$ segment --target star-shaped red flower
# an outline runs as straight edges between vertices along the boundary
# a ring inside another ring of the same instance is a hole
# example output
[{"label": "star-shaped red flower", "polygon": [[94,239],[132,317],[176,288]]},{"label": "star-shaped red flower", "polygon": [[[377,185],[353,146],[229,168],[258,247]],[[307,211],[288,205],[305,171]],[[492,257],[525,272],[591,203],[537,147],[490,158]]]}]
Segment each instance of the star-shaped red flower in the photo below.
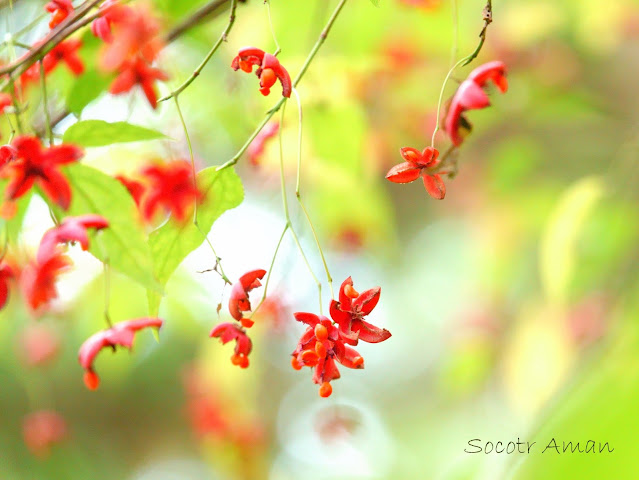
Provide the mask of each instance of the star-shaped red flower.
[{"label": "star-shaped red flower", "polygon": [[79,147],[64,144],[46,148],[42,146],[38,138],[31,136],[19,136],[13,140],[12,145],[15,149],[15,158],[1,167],[0,176],[7,177],[11,179],[5,190],[5,198],[10,201],[21,197],[31,189],[34,183],[38,184],[48,198],[66,211],[69,207],[71,200],[71,190],[67,180],[60,171],[58,167],[77,161],[84,154]]},{"label": "star-shaped red flower", "polygon": [[445,174],[449,172],[437,171],[437,167],[440,163],[438,150],[432,147],[426,147],[421,153],[416,149],[409,147],[404,147],[400,149],[400,153],[406,162],[398,164],[389,170],[386,176],[388,180],[394,183],[409,183],[415,180],[421,176],[426,190],[433,198],[441,199],[445,198],[446,188],[440,175]]},{"label": "star-shaped red flower", "polygon": [[376,287],[365,291],[361,294],[354,290],[352,278],[348,277],[341,285],[339,293],[339,301],[332,300],[330,307],[330,314],[333,320],[338,324],[340,337],[345,342],[352,345],[357,345],[358,340],[371,343],[378,343],[386,340],[392,335],[388,330],[379,328],[363,320],[365,316],[369,315],[374,308],[378,303],[381,291],[380,287]]},{"label": "star-shaped red flower", "polygon": [[191,164],[185,161],[176,161],[166,164],[146,167],[141,173],[148,181],[147,188],[141,202],[142,215],[146,221],[151,221],[159,208],[172,213],[177,220],[181,222],[185,220],[188,212],[190,212],[195,202],[201,200],[204,196],[194,184]]}]

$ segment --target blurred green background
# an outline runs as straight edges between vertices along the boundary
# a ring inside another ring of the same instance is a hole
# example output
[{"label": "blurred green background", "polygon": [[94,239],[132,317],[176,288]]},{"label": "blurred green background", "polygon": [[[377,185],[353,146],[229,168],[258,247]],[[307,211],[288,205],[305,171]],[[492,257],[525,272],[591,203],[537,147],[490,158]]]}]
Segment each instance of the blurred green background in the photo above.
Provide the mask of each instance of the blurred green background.
[{"label": "blurred green background", "polygon": [[[399,147],[427,147],[434,126],[439,90],[450,64],[454,33],[450,0],[425,9],[397,0],[381,0],[379,9],[366,0],[350,0],[298,89],[304,110],[302,190],[337,284],[352,274],[357,290],[382,286],[381,302],[369,319],[394,334],[382,345],[359,345],[367,369],[343,372],[330,399],[320,399],[307,371],[292,371],[288,359],[303,328],[292,319],[293,311],[316,311],[316,287],[288,237],[273,271],[271,308],[262,310],[252,331],[255,348],[248,371],[230,365],[231,348],[207,337],[223,292],[222,320],[229,319],[221,280],[213,273],[197,273],[213,266],[211,251],[201,248],[190,255],[168,284],[159,315],[166,320],[157,343],[147,331],[137,337],[133,352],[102,353],[95,364],[103,382],[96,393],[85,389],[76,355],[82,340],[104,326],[104,280],[100,263],[75,246],[71,249],[77,268],[61,280],[54,310],[32,319],[15,290],[0,317],[0,479],[9,479],[351,479],[636,479],[639,471],[639,446],[633,436],[639,427],[639,305],[637,188],[639,148],[639,6],[637,2],[493,0],[494,20],[478,60],[454,73],[445,97],[478,64],[499,58],[509,66],[509,92],[491,94],[492,107],[468,114],[475,129],[458,153],[459,174],[447,183],[447,199],[435,202],[418,183],[397,186],[384,180],[385,171],[400,161]],[[272,52],[275,48],[264,3],[251,0],[240,5],[232,34],[200,76],[180,97],[200,167],[222,163],[233,156],[277,98],[258,95],[256,78],[231,71],[230,62],[239,47],[251,44]],[[246,202],[223,215],[209,234],[232,280],[250,269],[267,268],[284,223],[280,197],[277,140],[272,140],[257,168],[244,159],[236,167],[245,186]],[[189,158],[182,128],[171,101],[152,112],[141,95],[118,97],[102,94],[82,110],[81,119],[125,120],[163,130],[172,140],[89,149],[85,161],[112,174],[132,171],[150,158]],[[278,58],[295,76],[337,2],[325,0],[271,0],[272,22],[282,52]],[[189,75],[227,23],[225,13],[166,47],[159,64],[172,75],[161,91],[166,93]],[[294,99],[288,104],[282,136],[293,219],[318,278],[325,278],[312,236],[294,200],[298,118]],[[22,430],[24,416],[39,409],[55,409],[67,422],[67,435],[46,454],[34,455],[25,445]],[[146,315],[146,292],[124,277],[112,273],[110,313],[114,321]],[[458,59],[475,49],[484,2],[458,0]],[[45,204],[33,198],[18,243],[26,256],[33,253],[43,231],[51,226]],[[0,33],[23,26],[41,14],[43,3],[14,0],[13,11],[2,2]],[[52,102],[60,111],[98,80],[78,82],[61,70],[52,82]],[[42,366],[28,367],[23,339],[35,329],[46,329],[38,348],[57,341],[57,354]],[[158,0],[151,3],[167,29],[205,2]],[[479,444],[514,441],[537,442],[529,454],[464,453],[473,438]],[[563,453],[562,442],[580,442],[584,450],[588,439],[597,443],[596,453]],[[87,33],[83,53],[90,65],[99,45]],[[46,21],[21,41],[32,44],[46,32]],[[562,454],[542,449],[554,438]],[[599,453],[599,442],[608,442],[615,452]],[[72,117],[56,126],[59,134],[74,121]],[[37,116],[37,91],[29,104]]]}]

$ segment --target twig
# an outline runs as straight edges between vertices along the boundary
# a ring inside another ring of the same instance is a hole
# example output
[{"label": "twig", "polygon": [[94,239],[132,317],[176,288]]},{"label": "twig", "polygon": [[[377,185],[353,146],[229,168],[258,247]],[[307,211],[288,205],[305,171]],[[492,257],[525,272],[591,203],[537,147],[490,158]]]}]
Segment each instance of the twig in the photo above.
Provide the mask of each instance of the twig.
[{"label": "twig", "polygon": [[[296,87],[308,69],[315,56],[326,39],[334,23],[345,4],[347,0],[341,0],[333,12],[308,56],[300,71],[297,75],[293,82],[293,87]],[[277,103],[267,113],[265,117],[236,154],[229,160],[216,169],[219,171],[229,167],[235,165],[251,143],[277,111],[279,111],[287,98],[281,97]]]},{"label": "twig", "polygon": [[32,65],[58,44],[84,25],[76,22],[88,14],[89,11],[104,0],[88,0],[77,9],[48,34],[43,40],[26,53],[23,57],[0,68],[0,76],[9,74],[9,77],[0,86],[0,90],[4,90],[9,84],[17,78]]},{"label": "twig", "polygon": [[483,17],[484,25],[479,35],[480,41],[478,45],[475,50],[468,56],[463,66],[467,65],[473,61],[478,55],[482,48],[486,38],[486,34],[487,28],[492,22],[492,0],[487,0],[487,3],[483,11]]},{"label": "twig", "polygon": [[216,42],[209,51],[205,57],[189,78],[181,84],[178,88],[174,90],[168,95],[157,101],[162,102],[178,95],[192,83],[199,75],[208,62],[223,42],[227,40],[227,37],[230,32],[235,21],[235,14],[237,6],[237,0],[231,0],[231,5],[229,21],[226,27]]}]

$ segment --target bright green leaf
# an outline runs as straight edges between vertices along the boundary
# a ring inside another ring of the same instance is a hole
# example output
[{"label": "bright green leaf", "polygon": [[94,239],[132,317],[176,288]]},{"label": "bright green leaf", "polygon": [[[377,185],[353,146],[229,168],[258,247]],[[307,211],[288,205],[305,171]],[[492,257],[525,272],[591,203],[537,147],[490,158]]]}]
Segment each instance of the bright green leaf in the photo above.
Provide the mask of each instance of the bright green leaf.
[{"label": "bright green leaf", "polygon": [[380,3],[380,0],[370,0],[371,2],[374,6],[379,7]]},{"label": "bright green leaf", "polygon": [[80,114],[86,105],[97,98],[101,93],[107,89],[111,81],[109,77],[102,75],[95,70],[89,70],[79,77],[75,81],[70,88],[70,93],[67,98],[67,108],[73,113]]},{"label": "bright green leaf", "polygon": [[93,236],[89,251],[100,260],[109,263],[112,268],[126,275],[149,289],[161,292],[162,288],[153,276],[153,264],[145,233],[140,223],[136,205],[124,186],[113,178],[94,168],[81,164],[75,164],[65,167],[64,172],[72,186],[72,201],[69,210],[65,212],[60,211],[59,207],[52,206],[59,217],[95,213],[103,216],[109,220],[110,227]]},{"label": "bright green leaf", "polygon": [[85,147],[91,147],[104,146],[116,143],[122,143],[167,138],[165,135],[158,131],[135,125],[124,122],[119,122],[111,123],[100,120],[84,120],[76,123],[67,129],[63,137],[63,142],[77,145]]},{"label": "bright green leaf", "polygon": [[[237,206],[242,202],[244,195],[241,181],[233,169],[228,168],[218,172],[215,167],[210,167],[198,173],[197,178],[199,187],[206,197],[198,207],[197,214],[199,229],[190,222],[180,224],[171,219],[149,235],[149,243],[154,263],[154,270],[156,278],[164,286],[171,275],[186,256],[202,244],[216,219],[224,212]],[[149,307],[151,315],[157,315],[160,299],[157,294],[149,291]]]}]

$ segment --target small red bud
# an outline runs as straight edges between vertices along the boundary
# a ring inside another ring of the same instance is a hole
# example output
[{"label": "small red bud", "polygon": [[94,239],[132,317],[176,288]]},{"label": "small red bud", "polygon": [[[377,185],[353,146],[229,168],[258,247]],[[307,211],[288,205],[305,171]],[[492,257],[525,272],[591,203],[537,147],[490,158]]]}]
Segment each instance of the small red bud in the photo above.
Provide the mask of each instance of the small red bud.
[{"label": "small red bud", "polygon": [[94,372],[95,371],[89,370],[85,372],[83,379],[86,386],[89,390],[95,390],[98,388],[100,381],[98,375]]},{"label": "small red bud", "polygon": [[296,357],[292,357],[291,360],[291,366],[296,370],[301,370],[303,366],[304,365],[300,364]]},{"label": "small red bud", "polygon": [[322,383],[319,390],[319,395],[324,398],[325,398],[329,397],[332,393],[332,387],[330,383],[329,382],[325,382],[323,383]]}]

